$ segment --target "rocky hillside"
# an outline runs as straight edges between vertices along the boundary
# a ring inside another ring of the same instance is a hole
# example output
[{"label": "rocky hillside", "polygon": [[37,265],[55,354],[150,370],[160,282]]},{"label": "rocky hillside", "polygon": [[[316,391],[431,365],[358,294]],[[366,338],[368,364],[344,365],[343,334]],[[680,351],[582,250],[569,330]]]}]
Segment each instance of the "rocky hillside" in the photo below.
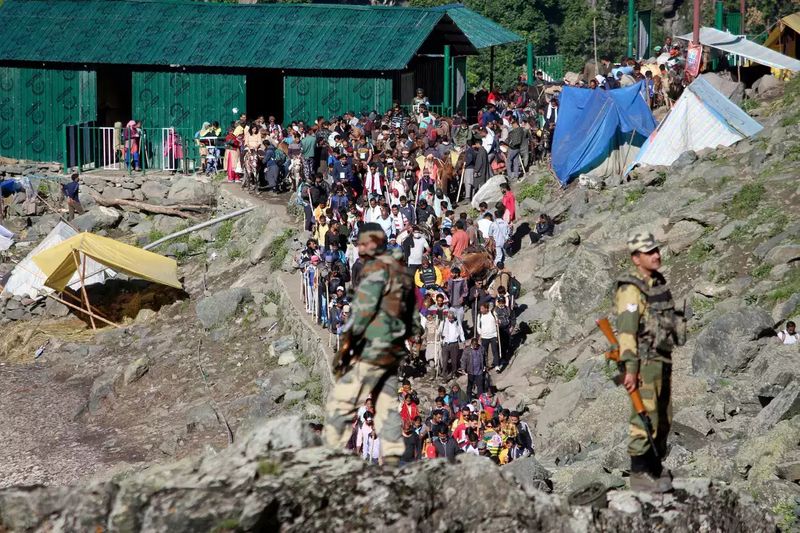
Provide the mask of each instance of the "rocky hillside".
[{"label": "rocky hillside", "polygon": [[0,491],[0,526],[15,531],[145,531],[149,532],[316,531],[476,531],[498,528],[503,531],[558,531],[569,532],[632,531],[738,531],[762,532],[775,531],[774,521],[747,496],[705,480],[680,480],[674,494],[655,497],[642,493],[613,492],[599,498],[600,507],[571,507],[564,496],[549,495],[533,487],[540,469],[533,458],[522,459],[500,468],[486,458],[463,455],[455,465],[440,460],[418,463],[397,471],[379,469],[354,457],[319,446],[318,436],[298,417],[272,419],[219,455],[153,468],[144,473],[116,481],[93,483],[80,488],[19,488]]},{"label": "rocky hillside", "polygon": [[515,401],[528,406],[536,424],[538,457],[554,470],[555,491],[567,491],[591,478],[612,486],[624,485],[627,402],[623,391],[613,387],[601,355],[607,342],[595,328],[593,320],[610,312],[612,282],[628,265],[624,236],[633,228],[648,228],[662,244],[664,271],[679,305],[687,305],[689,342],[674,353],[674,423],[667,463],[677,475],[715,478],[754,496],[773,510],[785,526],[797,523],[796,506],[800,501],[800,383],[798,346],[781,346],[775,335],[788,319],[800,320],[800,189],[797,182],[800,157],[800,85],[795,81],[781,98],[767,102],[751,112],[766,128],[758,136],[729,148],[682,154],[674,166],[635,171],[624,183],[607,183],[595,189],[574,186],[566,191],[556,190],[545,175],[539,183],[523,185],[518,194],[527,213],[547,212],[560,222],[554,239],[537,246],[526,246],[507,264],[523,283],[522,316],[529,329],[513,363],[528,383],[505,392]]},{"label": "rocky hillside", "polygon": [[[172,205],[179,190],[184,205],[215,198],[215,215],[250,205],[255,211],[158,249],[177,258],[186,291],[172,294],[148,285],[114,282],[94,294],[125,327],[93,334],[58,306],[13,298],[0,301],[0,437],[5,453],[0,465],[0,531],[194,531],[391,529],[476,530],[491,526],[512,530],[724,530],[769,531],[796,528],[800,488],[800,385],[797,347],[779,345],[774,334],[790,318],[800,319],[800,189],[797,181],[800,156],[800,85],[796,82],[781,96],[750,110],[765,127],[761,135],[730,148],[683,154],[673,167],[635,171],[628,180],[559,189],[550,175],[533,173],[515,187],[523,216],[520,233],[543,211],[558,221],[555,237],[535,245],[523,236],[521,250],[506,263],[522,283],[519,346],[509,369],[495,379],[504,405],[527,410],[523,417],[535,430],[536,457],[501,468],[476,459],[420,464],[395,472],[368,467],[360,461],[318,446],[307,421],[319,422],[330,379],[327,333],[313,325],[301,308],[298,276],[291,274],[291,256],[305,238],[280,197],[251,198],[235,189],[162,177],[155,186],[120,176],[94,177],[85,183],[85,193]],[[678,478],[676,494],[658,499],[621,490],[627,484],[626,427],[628,399],[612,382],[601,355],[606,346],[593,321],[610,313],[612,281],[628,266],[625,235],[640,226],[651,230],[663,244],[665,271],[679,305],[687,304],[689,343],[674,353],[674,423],[667,463]],[[82,220],[93,229],[141,245],[188,223],[176,217],[143,215],[125,207],[96,207]],[[3,273],[57,223],[48,214],[13,221],[29,242],[0,264]],[[608,509],[570,506],[564,495],[592,481],[608,491]],[[426,378],[416,383],[427,409],[438,382]]]}]

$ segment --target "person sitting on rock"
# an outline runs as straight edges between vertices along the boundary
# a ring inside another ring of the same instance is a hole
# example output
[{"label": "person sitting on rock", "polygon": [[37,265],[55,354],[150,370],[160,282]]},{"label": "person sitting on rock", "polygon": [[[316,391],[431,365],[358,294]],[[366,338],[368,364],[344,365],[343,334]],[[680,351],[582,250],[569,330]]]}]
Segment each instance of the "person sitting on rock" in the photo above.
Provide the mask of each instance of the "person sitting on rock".
[{"label": "person sitting on rock", "polygon": [[800,340],[800,334],[796,332],[796,325],[794,321],[789,321],[786,323],[786,327],[783,331],[779,332],[777,336],[780,342],[785,345],[790,345],[797,344]]}]

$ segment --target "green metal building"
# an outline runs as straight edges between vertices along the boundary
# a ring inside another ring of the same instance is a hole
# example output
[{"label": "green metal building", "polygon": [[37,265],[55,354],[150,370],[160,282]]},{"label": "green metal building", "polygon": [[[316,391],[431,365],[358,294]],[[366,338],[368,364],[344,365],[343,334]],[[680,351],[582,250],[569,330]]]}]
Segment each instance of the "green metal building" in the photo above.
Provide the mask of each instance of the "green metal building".
[{"label": "green metal building", "polygon": [[223,127],[246,111],[249,116],[272,115],[284,123],[294,120],[310,121],[350,111],[386,111],[395,99],[407,105],[419,86],[447,113],[466,107],[466,56],[477,54],[477,49],[519,41],[521,37],[458,4],[436,8],[403,8],[314,4],[265,4],[245,5],[168,0],[5,0],[0,7],[0,138],[0,156],[60,162],[66,159],[66,128],[79,124],[109,126],[135,118],[143,121],[144,128],[182,128],[196,132],[204,121],[218,120]]}]

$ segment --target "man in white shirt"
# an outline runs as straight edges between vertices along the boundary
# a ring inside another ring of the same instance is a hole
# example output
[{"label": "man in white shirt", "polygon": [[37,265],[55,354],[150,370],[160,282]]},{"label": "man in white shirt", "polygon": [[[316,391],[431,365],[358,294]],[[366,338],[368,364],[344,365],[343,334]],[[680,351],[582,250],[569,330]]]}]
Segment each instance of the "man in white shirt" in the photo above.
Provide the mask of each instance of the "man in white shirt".
[{"label": "man in white shirt", "polygon": [[381,212],[381,207],[377,203],[377,198],[373,197],[369,199],[368,207],[365,210],[363,219],[365,223],[376,222],[380,216]]},{"label": "man in white shirt", "polygon": [[782,344],[786,345],[790,345],[797,344],[800,340],[800,335],[796,331],[796,324],[792,321],[787,321],[785,330],[778,333],[778,338]]},{"label": "man in white shirt", "polygon": [[456,311],[450,308],[447,312],[447,319],[441,322],[439,328],[438,332],[440,336],[442,347],[443,371],[446,380],[455,376],[458,371],[461,352],[460,343],[465,343],[465,337],[461,323],[456,318]]},{"label": "man in white shirt", "polygon": [[498,331],[496,321],[494,315],[490,312],[488,303],[485,303],[480,305],[480,313],[478,318],[477,331],[479,337],[486,356],[488,358],[490,346],[492,353],[492,362],[488,369],[499,368],[503,365],[500,357],[498,341]]},{"label": "man in white shirt", "polygon": [[394,222],[393,218],[389,214],[389,210],[385,205],[380,207],[380,213],[379,217],[375,220],[381,227],[386,235],[387,241],[392,237],[396,235],[395,229]]},{"label": "man in white shirt", "polygon": [[488,239],[491,235],[490,230],[493,223],[493,218],[490,212],[486,212],[481,219],[477,222],[478,229],[484,241]]},{"label": "man in white shirt", "polygon": [[426,251],[429,250],[429,244],[420,231],[415,230],[412,235],[413,240],[410,251],[408,261],[409,272],[415,273],[422,263],[422,258]]},{"label": "man in white shirt", "polygon": [[394,204],[391,208],[391,217],[395,236],[399,236],[407,226],[409,222],[406,217],[399,209],[399,204]]},{"label": "man in white shirt", "polygon": [[493,157],[492,151],[495,139],[495,133],[491,128],[487,127],[485,129],[486,134],[482,138],[482,145],[485,150],[489,156],[489,162]]}]

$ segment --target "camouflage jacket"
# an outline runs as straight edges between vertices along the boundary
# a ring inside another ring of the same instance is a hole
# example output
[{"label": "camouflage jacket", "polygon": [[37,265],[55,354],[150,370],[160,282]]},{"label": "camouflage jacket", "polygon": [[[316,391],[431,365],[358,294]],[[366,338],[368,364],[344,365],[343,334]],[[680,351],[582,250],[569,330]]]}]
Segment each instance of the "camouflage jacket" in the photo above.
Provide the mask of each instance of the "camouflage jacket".
[{"label": "camouflage jacket", "polygon": [[656,272],[649,280],[645,280],[635,269],[617,280],[614,307],[616,318],[621,357],[625,365],[627,373],[638,373],[640,359],[670,362],[672,349],[678,342],[678,332],[675,308],[670,290],[663,275]]},{"label": "camouflage jacket", "polygon": [[414,283],[406,268],[396,257],[389,253],[384,253],[368,259],[363,268],[360,281],[352,302],[350,329],[354,339],[363,340],[364,348],[360,355],[362,359],[380,364],[391,364],[400,359],[405,352],[405,341],[412,336],[420,335],[422,331],[415,305]]}]

